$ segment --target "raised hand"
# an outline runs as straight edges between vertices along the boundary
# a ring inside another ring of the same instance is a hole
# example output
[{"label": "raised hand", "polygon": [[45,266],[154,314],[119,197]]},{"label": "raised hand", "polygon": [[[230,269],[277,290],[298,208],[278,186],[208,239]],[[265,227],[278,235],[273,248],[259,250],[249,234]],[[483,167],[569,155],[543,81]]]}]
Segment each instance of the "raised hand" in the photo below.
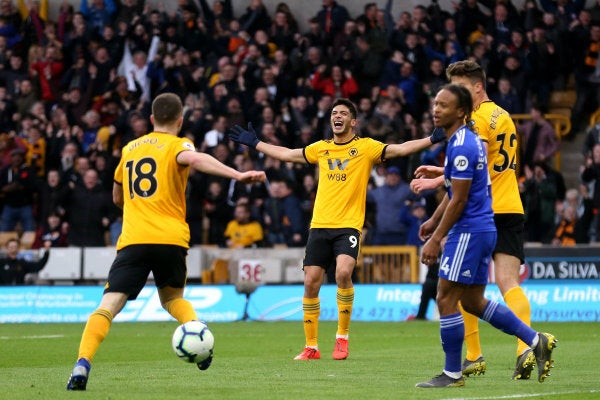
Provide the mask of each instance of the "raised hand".
[{"label": "raised hand", "polygon": [[259,142],[257,135],[251,123],[249,123],[247,130],[238,125],[236,125],[229,130],[229,138],[235,142],[243,144],[253,148],[255,148]]}]

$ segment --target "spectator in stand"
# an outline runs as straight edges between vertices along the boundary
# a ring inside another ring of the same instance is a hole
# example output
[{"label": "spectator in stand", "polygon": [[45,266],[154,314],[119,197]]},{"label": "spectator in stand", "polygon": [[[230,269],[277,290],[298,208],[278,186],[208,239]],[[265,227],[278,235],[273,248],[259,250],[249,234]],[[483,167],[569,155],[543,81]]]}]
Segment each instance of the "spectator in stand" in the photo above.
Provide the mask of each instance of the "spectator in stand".
[{"label": "spectator in stand", "polygon": [[559,74],[559,57],[556,51],[556,44],[547,35],[546,28],[543,24],[539,23],[534,26],[530,40],[527,62],[529,71],[528,76],[528,84],[530,92],[530,96],[543,106],[547,107],[549,103],[550,95],[553,88],[553,83]]},{"label": "spectator in stand", "polygon": [[200,4],[207,28],[214,34],[218,35],[227,30],[229,26],[229,22],[233,19],[233,15],[232,0],[214,0],[211,8],[208,4],[207,0],[200,0]]},{"label": "spectator in stand", "polygon": [[552,238],[553,232],[555,213],[555,204],[557,197],[557,193],[556,182],[549,178],[546,172],[548,169],[544,163],[539,162],[534,164],[524,165],[525,179],[519,186],[524,207],[525,215],[525,223],[526,241],[533,242],[550,243]]},{"label": "spectator in stand", "polygon": [[[502,67],[498,73],[499,79],[505,78],[509,80],[511,87],[515,89],[519,97],[519,101],[521,108],[521,112],[525,112],[525,105],[530,103],[531,101],[529,90],[528,73],[525,65],[527,65],[527,61],[522,62],[518,57],[512,54],[509,54],[505,56]],[[497,86],[495,90],[500,90]]]},{"label": "spectator in stand", "polygon": [[16,130],[15,116],[16,110],[17,112],[16,104],[12,101],[8,95],[6,85],[0,81],[0,124],[2,131],[7,132],[12,130]]},{"label": "spectator in stand", "polygon": [[227,247],[232,249],[239,248],[257,247],[261,245],[263,240],[263,230],[261,224],[257,221],[251,219],[251,213],[249,205],[246,203],[241,203],[235,206],[234,215],[234,219],[228,223],[224,233],[226,240]]},{"label": "spectator in stand", "polygon": [[265,200],[263,219],[263,225],[265,229],[268,242],[272,245],[281,244],[291,247],[300,247],[306,244],[306,236],[307,228],[305,216],[302,211],[300,199],[294,194],[292,183],[289,179],[276,176],[270,179],[269,191],[270,197]]},{"label": "spectator in stand", "polygon": [[31,80],[28,78],[21,80],[17,86],[18,90],[18,94],[15,98],[15,102],[17,109],[18,117],[22,118],[25,114],[29,112],[34,103],[39,100],[39,95]]},{"label": "spectator in stand", "polygon": [[407,227],[406,245],[419,247],[423,245],[424,241],[420,239],[418,234],[420,225],[429,218],[426,207],[426,202],[425,198],[416,198],[412,196],[405,201],[398,215],[398,221]]},{"label": "spectator in stand", "polygon": [[11,164],[7,167],[0,171],[0,191],[3,195],[3,201],[4,205],[2,210],[0,226],[0,231],[5,232],[14,231],[19,222],[23,231],[35,231],[35,222],[33,212],[35,189],[35,173],[25,162],[25,152],[20,149],[15,149],[10,152],[11,160]]},{"label": "spectator in stand", "polygon": [[579,12],[585,5],[585,1],[579,0],[540,0],[540,4],[545,12],[555,15],[561,22],[561,26],[567,27],[576,19]]},{"label": "spectator in stand", "polygon": [[314,173],[306,173],[302,179],[302,185],[300,194],[301,206],[305,216],[305,220],[309,221],[312,217],[316,195],[317,187],[317,182],[315,178]]},{"label": "spectator in stand", "polygon": [[104,26],[109,25],[113,22],[113,16],[116,11],[116,6],[114,0],[81,0],[79,11],[85,18],[88,23],[90,28],[94,35],[101,36],[102,32]]},{"label": "spectator in stand", "polygon": [[68,223],[68,242],[70,246],[79,246],[102,247],[108,244],[105,238],[105,234],[110,224],[111,212],[112,208],[109,193],[103,190],[98,181],[98,173],[93,169],[88,169],[83,176],[83,185],[70,184],[65,201],[65,209],[67,210],[66,219]]},{"label": "spectator in stand", "polygon": [[21,81],[29,79],[28,70],[23,61],[22,55],[18,52],[12,51],[9,56],[9,62],[5,65],[3,69],[0,69],[0,80],[3,80],[5,85],[6,85],[8,97],[14,101],[18,97],[21,92],[19,88]]},{"label": "spectator in stand", "polygon": [[600,120],[597,123],[589,127],[586,131],[586,137],[583,146],[582,154],[586,157],[592,156],[592,150],[595,145],[600,143]]},{"label": "spectator in stand", "polygon": [[578,220],[576,211],[574,207],[569,205],[564,208],[562,217],[559,223],[554,232],[554,236],[552,240],[552,244],[556,246],[576,246],[576,225]]},{"label": "spectator in stand", "polygon": [[14,132],[9,133],[7,132],[0,132],[0,170],[1,170],[11,165],[11,152],[16,149],[20,150],[24,153],[28,150],[25,144],[20,138],[16,137]]},{"label": "spectator in stand", "polygon": [[96,149],[96,144],[101,126],[100,115],[97,111],[93,110],[88,110],[82,118],[84,125],[80,127],[81,136],[80,145],[81,150],[82,154],[87,154],[92,150]]},{"label": "spectator in stand", "polygon": [[65,213],[64,206],[63,204],[67,189],[62,184],[59,171],[55,169],[52,169],[47,172],[45,179],[45,183],[41,185],[38,191],[39,195],[37,219],[37,223],[38,227],[45,222],[52,213],[57,213],[61,218]]},{"label": "spectator in stand", "polygon": [[576,221],[574,227],[574,239],[576,243],[590,243],[590,230],[594,216],[592,204],[592,200],[589,195],[587,186],[583,184],[580,184],[579,189],[571,188],[566,191],[565,200],[562,202],[557,202],[556,220],[556,227],[560,224],[562,218],[564,218],[564,213],[567,207],[572,207],[575,211],[575,215]]},{"label": "spectator in stand", "polygon": [[530,112],[531,118],[518,125],[517,130],[522,136],[523,140],[521,159],[523,164],[531,164],[537,162],[542,162],[550,165],[554,161],[554,157],[560,146],[557,134],[554,128],[544,116],[545,111],[545,107],[540,104],[533,103],[530,108]]},{"label": "spectator in stand", "polygon": [[48,0],[36,1],[30,1],[26,3],[22,0],[18,0],[19,11],[22,18],[22,22],[20,26],[20,30],[22,33],[23,40],[22,45],[26,48],[34,44],[42,44],[44,37],[44,26],[48,18]]},{"label": "spectator in stand", "polygon": [[490,94],[490,99],[499,106],[510,114],[521,114],[524,110],[522,106],[521,100],[516,90],[512,85],[510,80],[506,77],[501,77],[498,81],[496,90],[492,91]]},{"label": "spectator in stand", "polygon": [[[263,207],[264,201],[268,196],[268,191],[265,184],[261,182],[247,183],[239,182],[235,180],[230,180],[227,196],[227,203],[233,207],[243,198],[247,198],[250,207],[255,217],[259,215],[258,211]],[[243,156],[242,160],[238,168],[242,172],[250,171],[254,169],[254,162],[249,156]]]},{"label": "spectator in stand", "polygon": [[43,269],[47,262],[49,257],[50,242],[49,241],[44,244],[44,254],[38,261],[28,261],[19,256],[20,246],[20,242],[18,238],[13,238],[6,241],[5,248],[6,255],[0,258],[0,264],[3,268],[0,268],[0,286],[13,286],[26,284],[26,275],[32,273],[36,273]]},{"label": "spectator in stand", "polygon": [[282,50],[288,54],[294,48],[295,44],[294,36],[298,34],[297,27],[295,27],[290,23],[289,16],[292,14],[287,14],[283,11],[279,11],[275,13],[273,22],[270,28],[267,32],[269,36],[278,49]]},{"label": "spectator in stand", "polygon": [[594,21],[590,26],[589,34],[584,41],[582,46],[577,46],[576,49],[580,49],[579,53],[574,54],[575,67],[574,72],[576,85],[577,99],[572,111],[571,118],[572,129],[569,135],[571,138],[584,127],[582,121],[585,121],[586,110],[590,109],[594,109],[600,106],[600,21]]},{"label": "spectator in stand", "polygon": [[128,91],[132,92],[136,92],[138,84],[142,90],[140,101],[145,104],[150,100],[150,80],[147,75],[148,65],[154,59],[157,54],[160,41],[159,36],[153,36],[149,49],[136,49],[133,53],[131,48],[132,44],[130,40],[126,41],[124,48],[123,58],[119,67],[119,75],[127,77]]},{"label": "spectator in stand", "polygon": [[430,59],[428,73],[425,78],[423,82],[423,91],[428,97],[433,97],[442,86],[447,83],[445,75],[445,66],[443,61],[439,58],[435,58],[431,60]]},{"label": "spectator in stand", "polygon": [[456,4],[455,9],[454,17],[456,21],[458,38],[461,43],[467,43],[471,34],[477,30],[478,25],[487,26],[489,18],[487,14],[483,12],[480,8],[477,0],[466,0]]},{"label": "spectator in stand", "polygon": [[27,150],[25,158],[26,163],[30,165],[37,178],[43,179],[45,175],[46,154],[46,141],[41,130],[42,128],[38,125],[34,125],[28,129],[24,142],[27,147]]},{"label": "spectator in stand", "polygon": [[599,241],[600,223],[600,147],[600,143],[594,145],[592,149],[591,155],[587,156],[584,163],[580,168],[581,174],[580,174],[582,183],[589,186],[589,192],[593,193],[592,198],[593,219],[592,220],[589,232],[591,244]]},{"label": "spectator in stand", "polygon": [[212,129],[205,134],[200,149],[201,151],[210,152],[219,144],[222,143],[227,144],[228,141],[225,133],[228,126],[228,122],[225,115],[216,115],[213,120]]},{"label": "spectator in stand", "polygon": [[129,116],[130,126],[130,130],[123,135],[121,139],[121,147],[125,146],[129,142],[138,138],[144,135],[148,132],[149,122],[145,116],[140,113],[132,112]]},{"label": "spectator in stand", "polygon": [[231,219],[233,214],[232,209],[227,203],[227,194],[224,183],[221,179],[211,178],[208,184],[204,197],[204,201],[203,205],[205,214],[209,221],[208,236],[208,243],[215,244],[221,247],[226,247],[224,232],[227,224]]},{"label": "spectator in stand", "polygon": [[67,233],[66,224],[62,224],[61,218],[57,213],[53,212],[48,215],[48,216],[43,224],[40,224],[36,230],[34,240],[31,247],[33,249],[38,249],[43,247],[47,247],[47,243],[49,242],[51,247],[67,247]]},{"label": "spectator in stand", "polygon": [[41,89],[41,99],[51,106],[60,98],[57,91],[60,85],[60,81],[64,70],[64,65],[61,59],[62,56],[60,50],[52,46],[50,46],[45,49],[43,58],[31,64],[30,65],[30,72],[32,79],[36,79]]},{"label": "spectator in stand", "polygon": [[315,18],[318,22],[324,37],[324,43],[326,51],[333,43],[333,42],[338,33],[342,31],[347,20],[351,19],[347,9],[334,0],[323,0],[323,8],[316,14]]},{"label": "spectator in stand", "polygon": [[516,29],[516,20],[509,18],[509,10],[506,4],[501,2],[497,2],[493,10],[493,17],[486,28],[486,32],[493,38],[493,48],[496,49],[501,45],[508,46],[510,43],[511,32]]},{"label": "spectator in stand", "polygon": [[379,187],[372,189],[367,192],[367,201],[375,205],[376,211],[375,231],[371,245],[402,245],[406,244],[408,229],[406,225],[398,222],[395,218],[390,217],[394,215],[399,215],[401,209],[411,193],[409,185],[402,181],[399,167],[391,166],[386,169],[385,184]]},{"label": "spectator in stand", "polygon": [[272,21],[267,9],[262,0],[250,0],[248,7],[246,8],[246,12],[239,17],[239,21],[241,26],[241,30],[247,32],[252,36],[259,30],[268,31]]},{"label": "spectator in stand", "polygon": [[340,66],[336,65],[332,66],[328,74],[327,72],[328,68],[326,64],[321,64],[311,79],[311,84],[313,89],[337,98],[339,97],[354,98],[358,91],[358,85],[354,79],[350,70],[343,70]]}]

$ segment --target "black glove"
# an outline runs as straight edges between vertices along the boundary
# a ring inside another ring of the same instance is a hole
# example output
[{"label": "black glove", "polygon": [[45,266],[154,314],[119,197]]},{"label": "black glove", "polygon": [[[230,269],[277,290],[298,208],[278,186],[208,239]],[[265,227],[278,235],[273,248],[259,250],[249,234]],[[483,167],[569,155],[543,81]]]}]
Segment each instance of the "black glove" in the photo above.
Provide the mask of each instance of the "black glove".
[{"label": "black glove", "polygon": [[238,125],[236,125],[230,129],[229,136],[230,139],[237,143],[239,143],[255,148],[260,140],[259,140],[255,131],[252,126],[252,123],[248,123],[248,128],[247,130]]},{"label": "black glove", "polygon": [[430,136],[431,143],[434,144],[445,141],[446,139],[446,135],[444,129],[440,127],[435,127],[437,128],[434,128],[433,132]]}]

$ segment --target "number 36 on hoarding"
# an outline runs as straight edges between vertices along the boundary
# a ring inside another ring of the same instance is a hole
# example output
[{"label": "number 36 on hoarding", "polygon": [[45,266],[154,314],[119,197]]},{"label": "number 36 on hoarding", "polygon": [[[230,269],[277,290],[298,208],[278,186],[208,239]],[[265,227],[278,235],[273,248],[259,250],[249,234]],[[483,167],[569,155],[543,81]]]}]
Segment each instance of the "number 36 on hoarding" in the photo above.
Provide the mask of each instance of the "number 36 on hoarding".
[{"label": "number 36 on hoarding", "polygon": [[262,264],[260,260],[240,260],[238,264],[238,281],[249,282],[262,283],[262,274],[263,268]]}]

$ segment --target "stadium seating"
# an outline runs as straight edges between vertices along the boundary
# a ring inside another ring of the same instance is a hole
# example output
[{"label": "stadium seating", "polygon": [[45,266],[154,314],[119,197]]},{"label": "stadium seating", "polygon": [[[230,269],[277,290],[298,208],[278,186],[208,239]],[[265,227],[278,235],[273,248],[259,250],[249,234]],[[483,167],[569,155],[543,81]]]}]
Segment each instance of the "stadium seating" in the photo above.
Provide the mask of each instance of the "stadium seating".
[{"label": "stadium seating", "polygon": [[[552,113],[544,114],[544,118],[550,122],[553,126],[557,134],[558,141],[561,141],[563,137],[569,134],[571,130],[571,122],[569,116],[562,114]],[[511,116],[516,125],[531,118],[531,114],[512,114]],[[560,146],[555,155],[554,169],[561,171],[561,161]],[[519,134],[518,140],[521,141],[521,137]],[[522,147],[521,143],[519,146]]]},{"label": "stadium seating", "polygon": [[571,113],[576,101],[577,97],[575,90],[556,90],[551,93],[548,109],[548,114],[561,114],[566,116],[569,118],[571,117]]}]

